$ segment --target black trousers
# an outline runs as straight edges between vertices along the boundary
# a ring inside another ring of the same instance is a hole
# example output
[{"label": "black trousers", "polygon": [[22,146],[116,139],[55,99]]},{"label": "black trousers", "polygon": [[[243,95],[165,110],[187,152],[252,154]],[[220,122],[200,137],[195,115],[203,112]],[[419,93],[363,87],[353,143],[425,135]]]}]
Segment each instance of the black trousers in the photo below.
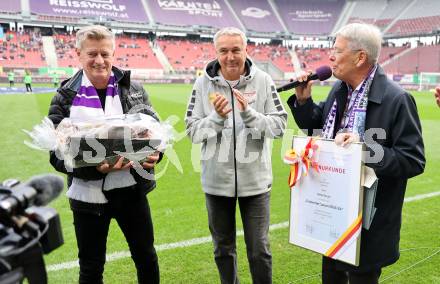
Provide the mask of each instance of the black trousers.
[{"label": "black trousers", "polygon": [[351,272],[336,270],[335,267],[335,261],[327,257],[323,257],[322,266],[322,283],[325,284],[377,284],[379,280],[381,273],[381,269],[364,272]]},{"label": "black trousers", "polygon": [[159,283],[159,270],[157,254],[153,245],[154,241],[153,226],[148,201],[145,195],[138,193],[136,189],[132,188],[126,189],[116,189],[105,193],[108,202],[105,206],[104,213],[100,215],[84,211],[73,210],[74,224],[79,253],[78,254],[80,268],[79,283],[102,283],[106,251],[106,243],[110,222],[113,217],[116,220],[126,239],[134,262],[137,270],[138,283]]},{"label": "black trousers", "polygon": [[25,84],[26,88],[26,92],[32,92],[32,89],[31,84],[27,83]]}]

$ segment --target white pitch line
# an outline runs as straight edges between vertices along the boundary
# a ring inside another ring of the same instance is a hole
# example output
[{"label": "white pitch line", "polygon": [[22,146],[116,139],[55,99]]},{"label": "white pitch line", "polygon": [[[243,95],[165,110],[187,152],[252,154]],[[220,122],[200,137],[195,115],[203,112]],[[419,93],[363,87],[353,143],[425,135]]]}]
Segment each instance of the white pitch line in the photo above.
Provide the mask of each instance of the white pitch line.
[{"label": "white pitch line", "polygon": [[[173,243],[160,244],[155,246],[156,251],[161,251],[192,246],[209,243],[212,241],[211,236],[196,238]],[[74,261],[65,262],[46,266],[46,271],[54,271],[65,270],[74,268],[79,267],[78,259]],[[106,255],[106,262],[109,262],[121,259],[130,257],[131,255],[129,251],[120,251]],[[423,194],[405,198],[404,202],[406,203],[438,196],[440,195],[440,191]],[[269,231],[272,231],[289,227],[289,222],[284,222],[270,225]],[[241,236],[244,234],[243,230],[237,231],[237,236]]]},{"label": "white pitch line", "polygon": [[402,273],[411,269],[417,265],[426,261],[438,254],[440,253],[440,249],[430,255],[426,257],[421,260],[418,261],[407,267],[381,280],[379,283],[382,283]]},{"label": "white pitch line", "polygon": [[432,197],[438,196],[440,195],[440,191],[436,191],[438,192],[433,192],[425,194],[422,194],[406,198],[405,199],[404,201],[405,203],[415,201],[424,199]]}]

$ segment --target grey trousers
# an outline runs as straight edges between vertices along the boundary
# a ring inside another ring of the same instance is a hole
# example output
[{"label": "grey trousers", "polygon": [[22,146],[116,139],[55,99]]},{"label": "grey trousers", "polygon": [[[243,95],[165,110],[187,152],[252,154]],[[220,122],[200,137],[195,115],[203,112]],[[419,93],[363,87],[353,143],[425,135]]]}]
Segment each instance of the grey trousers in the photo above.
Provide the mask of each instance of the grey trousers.
[{"label": "grey trousers", "polygon": [[[272,256],[270,250],[268,235],[270,220],[269,221],[270,209],[270,192],[258,195],[247,197],[239,197],[238,200],[243,226],[248,259],[252,278],[254,284],[264,283],[265,284],[272,283]],[[237,199],[232,197],[227,197],[205,194],[208,214],[209,227],[213,240],[215,261],[218,268],[222,284],[232,284],[239,283],[237,272],[236,233],[236,223],[235,216]]]}]

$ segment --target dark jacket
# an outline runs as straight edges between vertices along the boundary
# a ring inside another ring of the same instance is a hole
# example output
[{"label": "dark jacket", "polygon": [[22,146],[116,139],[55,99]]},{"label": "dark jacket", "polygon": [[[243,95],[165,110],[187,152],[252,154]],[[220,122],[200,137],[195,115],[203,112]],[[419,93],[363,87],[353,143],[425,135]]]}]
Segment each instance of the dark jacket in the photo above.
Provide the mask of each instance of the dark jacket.
[{"label": "dark jacket", "polygon": [[[389,80],[381,67],[378,67],[368,96],[368,103],[366,116],[365,129],[379,128],[385,131],[385,137],[373,137],[373,142],[366,141],[366,146],[371,155],[383,152],[383,158],[377,163],[365,163],[373,168],[379,180],[375,204],[377,210],[369,230],[362,229],[361,240],[360,265],[357,267],[337,261],[336,266],[338,270],[355,271],[368,271],[389,265],[397,261],[399,257],[399,246],[402,208],[408,179],[422,173],[425,166],[424,147],[421,126],[415,102],[412,96],[395,83]],[[303,106],[295,106],[296,96],[294,95],[289,98],[288,103],[296,122],[301,129],[307,130],[310,136],[313,129],[322,129],[335,98],[338,102],[337,117],[342,116],[347,98],[347,85],[341,81],[336,81],[325,102],[315,104],[311,98]]]},{"label": "dark jacket", "polygon": [[[113,67],[112,70],[115,76],[115,79],[118,84],[118,90],[121,101],[122,107],[124,113],[143,113],[152,116],[157,120],[159,120],[148,98],[148,95],[140,83],[131,82],[130,77],[130,71],[126,71]],[[73,77],[62,82],[60,87],[57,91],[57,93],[52,99],[49,109],[48,117],[56,126],[60,123],[62,119],[70,116],[70,110],[72,102],[80,87],[82,78],[83,71],[79,70]],[[73,171],[68,172],[64,164],[64,161],[57,158],[55,152],[50,152],[50,162],[54,168],[58,171],[68,175],[68,185],[70,187],[73,177],[89,180],[95,180],[104,179],[106,175],[100,172],[94,167],[85,167],[73,169]],[[145,194],[149,192],[155,188],[156,184],[155,180],[147,180],[137,174],[135,170],[131,169],[131,173],[137,182],[135,186],[139,191]],[[87,207],[85,211],[94,211],[93,208],[97,210],[102,207],[101,205],[81,204],[85,202],[75,202],[74,200],[73,204],[79,204],[80,207]],[[154,168],[148,172],[154,174]]]}]

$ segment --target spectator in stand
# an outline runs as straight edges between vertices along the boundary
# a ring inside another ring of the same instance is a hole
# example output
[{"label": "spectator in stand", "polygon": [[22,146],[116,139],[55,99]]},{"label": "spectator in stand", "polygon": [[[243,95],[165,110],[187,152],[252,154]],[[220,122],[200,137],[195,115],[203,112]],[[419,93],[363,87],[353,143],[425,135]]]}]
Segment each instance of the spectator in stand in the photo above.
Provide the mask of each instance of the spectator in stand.
[{"label": "spectator in stand", "polygon": [[437,105],[440,107],[440,86],[438,86],[439,87],[436,87],[435,92],[434,96],[435,95]]}]

